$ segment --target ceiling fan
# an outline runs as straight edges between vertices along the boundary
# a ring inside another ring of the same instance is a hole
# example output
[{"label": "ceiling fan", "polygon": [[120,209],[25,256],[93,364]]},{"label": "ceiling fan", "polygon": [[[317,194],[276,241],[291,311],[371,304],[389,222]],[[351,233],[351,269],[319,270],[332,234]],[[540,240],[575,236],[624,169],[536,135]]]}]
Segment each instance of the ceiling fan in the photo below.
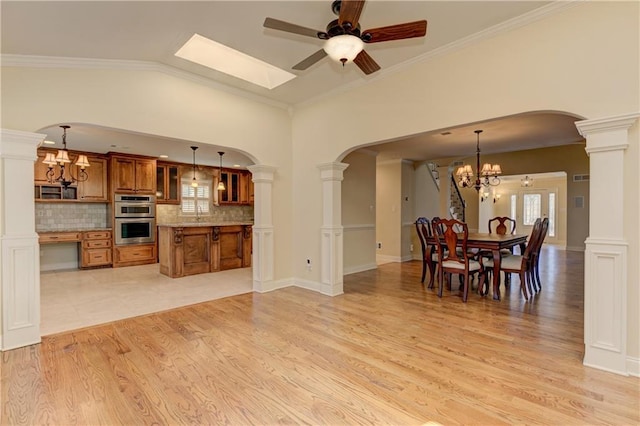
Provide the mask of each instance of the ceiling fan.
[{"label": "ceiling fan", "polygon": [[423,20],[412,22],[370,29],[362,31],[358,21],[366,0],[334,0],[331,7],[333,12],[339,18],[327,24],[326,31],[319,31],[309,28],[267,17],[264,22],[263,27],[311,37],[326,40],[324,47],[292,67],[296,70],[305,70],[328,55],[335,60],[342,62],[343,66],[349,61],[353,62],[367,75],[378,71],[380,67],[371,56],[364,51],[364,43],[372,43],[421,37],[426,35],[427,20]]}]

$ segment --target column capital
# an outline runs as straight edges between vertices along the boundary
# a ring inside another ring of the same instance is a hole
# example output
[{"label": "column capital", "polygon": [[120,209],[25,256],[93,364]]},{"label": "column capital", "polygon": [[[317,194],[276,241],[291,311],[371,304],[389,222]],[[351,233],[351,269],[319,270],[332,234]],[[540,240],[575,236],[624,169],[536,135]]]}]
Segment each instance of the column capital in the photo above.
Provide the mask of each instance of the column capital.
[{"label": "column capital", "polygon": [[627,132],[630,127],[635,123],[640,115],[640,113],[633,113],[623,115],[598,119],[578,121],[575,124],[580,134],[588,140],[585,149],[588,154],[600,152],[624,150],[628,147]]},{"label": "column capital", "polygon": [[41,134],[14,130],[6,129],[0,129],[0,155],[2,158],[23,159],[35,161],[37,157],[35,154],[35,150],[46,137],[46,134]]},{"label": "column capital", "polygon": [[273,182],[274,176],[277,167],[259,164],[254,165],[246,167],[252,174],[252,178],[253,182]]},{"label": "column capital", "polygon": [[350,165],[346,163],[334,162],[329,163],[324,163],[317,166],[320,171],[321,176],[321,180],[326,181],[343,181],[343,173],[345,169]]}]

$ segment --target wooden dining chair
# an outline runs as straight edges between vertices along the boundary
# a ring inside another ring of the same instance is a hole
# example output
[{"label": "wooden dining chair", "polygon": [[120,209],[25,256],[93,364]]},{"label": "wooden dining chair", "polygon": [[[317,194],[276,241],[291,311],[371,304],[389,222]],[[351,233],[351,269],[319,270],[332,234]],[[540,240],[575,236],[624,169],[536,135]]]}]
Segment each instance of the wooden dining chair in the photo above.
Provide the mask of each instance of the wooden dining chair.
[{"label": "wooden dining chair", "polygon": [[541,283],[539,273],[539,264],[540,254],[543,243],[548,231],[549,223],[549,219],[545,217],[542,221],[541,229],[538,237],[536,242],[536,246],[533,248],[532,271],[532,285],[533,289],[537,294],[541,289]]},{"label": "wooden dining chair", "polygon": [[481,257],[474,259],[467,249],[468,237],[468,227],[466,223],[453,219],[438,219],[432,222],[434,236],[436,240],[436,248],[438,255],[438,271],[439,285],[438,296],[442,298],[445,274],[451,275],[456,274],[460,275],[463,280],[463,302],[467,302],[470,283],[470,279],[474,274],[478,274],[479,278],[479,288],[482,287],[485,276]]},{"label": "wooden dining chair", "polygon": [[488,220],[488,233],[495,233],[501,235],[512,234],[516,234],[516,221],[508,217],[495,217]]},{"label": "wooden dining chair", "polygon": [[[539,217],[534,224],[527,244],[523,254],[519,255],[513,255],[502,258],[500,265],[500,271],[506,273],[519,273],[521,291],[527,301],[529,298],[529,294],[532,294],[533,266],[534,267],[533,257],[542,229],[542,222]],[[494,265],[493,259],[485,259],[483,263],[486,278],[484,282],[489,282],[492,269]],[[488,294],[488,289],[478,288],[481,294]]]},{"label": "wooden dining chair", "polygon": [[432,237],[432,230],[431,223],[426,217],[419,217],[415,223],[416,230],[421,244],[422,254],[422,270],[421,283],[424,283],[427,269],[428,267],[430,274],[430,278],[428,288],[433,288],[435,272],[437,261],[437,253],[433,244],[429,244],[429,238]]}]

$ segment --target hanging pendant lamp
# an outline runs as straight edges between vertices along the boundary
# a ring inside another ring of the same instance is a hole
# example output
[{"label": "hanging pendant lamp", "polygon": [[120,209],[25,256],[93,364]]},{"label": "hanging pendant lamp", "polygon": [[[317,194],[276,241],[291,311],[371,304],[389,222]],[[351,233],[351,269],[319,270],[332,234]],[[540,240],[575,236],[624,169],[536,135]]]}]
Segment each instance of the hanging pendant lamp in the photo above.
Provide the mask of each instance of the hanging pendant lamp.
[{"label": "hanging pendant lamp", "polygon": [[220,157],[219,177],[219,182],[217,186],[217,190],[220,191],[225,191],[226,189],[226,187],[222,179],[222,157],[224,154],[224,152],[220,151],[218,153]]},{"label": "hanging pendant lamp", "polygon": [[193,188],[197,188],[198,187],[198,183],[196,177],[196,166],[195,153],[198,148],[197,146],[191,146],[191,148],[193,151],[193,176],[191,185]]}]

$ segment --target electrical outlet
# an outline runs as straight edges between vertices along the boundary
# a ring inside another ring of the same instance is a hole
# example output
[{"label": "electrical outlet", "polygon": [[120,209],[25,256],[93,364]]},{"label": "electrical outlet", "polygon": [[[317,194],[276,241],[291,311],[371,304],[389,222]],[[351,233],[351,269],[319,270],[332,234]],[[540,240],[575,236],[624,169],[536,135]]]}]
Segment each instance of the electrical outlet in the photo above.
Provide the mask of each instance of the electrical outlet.
[{"label": "electrical outlet", "polygon": [[377,248],[380,249],[382,248],[382,243],[380,242],[377,243]]},{"label": "electrical outlet", "polygon": [[307,270],[310,271],[312,270],[311,260],[309,259],[307,259],[306,262],[307,266]]},{"label": "electrical outlet", "polygon": [[412,253],[414,249],[414,245],[412,244],[410,244],[410,250]]}]

